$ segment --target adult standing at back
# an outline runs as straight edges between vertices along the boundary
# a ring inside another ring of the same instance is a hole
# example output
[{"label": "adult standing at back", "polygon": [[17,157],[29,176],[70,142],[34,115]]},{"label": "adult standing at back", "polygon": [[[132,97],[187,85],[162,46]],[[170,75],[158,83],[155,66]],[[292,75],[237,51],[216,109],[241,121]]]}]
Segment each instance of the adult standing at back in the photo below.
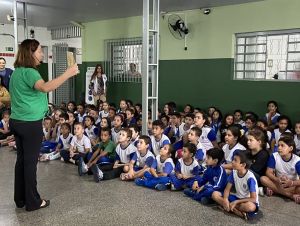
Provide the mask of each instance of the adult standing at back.
[{"label": "adult standing at back", "polygon": [[97,106],[99,100],[106,101],[106,85],[107,77],[105,73],[101,64],[97,64],[96,66],[93,74],[90,81],[89,88],[92,92],[95,106]]},{"label": "adult standing at back", "polygon": [[15,69],[10,80],[11,108],[11,114],[10,127],[15,136],[17,149],[17,158],[15,168],[15,179],[14,198],[17,208],[25,207],[28,212],[49,206],[50,201],[41,198],[37,190],[37,185],[36,176],[38,157],[42,141],[42,120],[47,112],[48,108],[47,92],[53,91],[65,82],[65,81],[78,73],[78,66],[76,64],[67,69],[65,73],[51,81],[45,82],[37,70],[37,66],[42,62],[44,56],[41,46],[37,40],[31,39],[25,39],[20,45],[14,65]]},{"label": "adult standing at back", "polygon": [[13,72],[13,70],[9,68],[6,68],[6,60],[2,57],[0,57],[0,71],[1,85],[5,87],[8,91],[9,89],[9,84],[10,78]]}]

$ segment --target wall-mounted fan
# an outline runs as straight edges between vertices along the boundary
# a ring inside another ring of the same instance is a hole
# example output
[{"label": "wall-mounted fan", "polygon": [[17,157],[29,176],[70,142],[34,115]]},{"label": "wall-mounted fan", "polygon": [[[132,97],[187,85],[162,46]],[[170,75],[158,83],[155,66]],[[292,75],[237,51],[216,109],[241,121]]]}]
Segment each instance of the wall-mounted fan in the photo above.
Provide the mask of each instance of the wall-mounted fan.
[{"label": "wall-mounted fan", "polygon": [[189,31],[186,26],[185,22],[183,21],[179,15],[175,14],[171,14],[168,18],[168,26],[171,33],[175,38],[181,40],[179,39],[184,39],[185,37],[189,32]]}]

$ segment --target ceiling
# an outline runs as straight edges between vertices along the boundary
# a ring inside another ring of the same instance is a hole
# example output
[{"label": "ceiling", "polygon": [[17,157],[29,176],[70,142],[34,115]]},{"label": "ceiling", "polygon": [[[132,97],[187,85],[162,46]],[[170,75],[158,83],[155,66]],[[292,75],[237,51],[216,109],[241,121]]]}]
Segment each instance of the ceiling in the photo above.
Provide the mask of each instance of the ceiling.
[{"label": "ceiling", "polygon": [[[72,21],[83,22],[87,22],[108,19],[142,15],[143,4],[143,0],[46,0],[21,0],[18,2],[27,2],[28,21],[27,21],[30,26],[36,26],[47,27],[58,26],[68,24]],[[213,7],[236,4],[260,1],[262,0],[160,0],[160,11],[165,11],[165,12]],[[6,16],[8,14],[13,14],[13,0],[0,0],[0,23],[13,23],[7,21]],[[18,17],[23,18],[22,8],[22,4],[18,4]]]}]

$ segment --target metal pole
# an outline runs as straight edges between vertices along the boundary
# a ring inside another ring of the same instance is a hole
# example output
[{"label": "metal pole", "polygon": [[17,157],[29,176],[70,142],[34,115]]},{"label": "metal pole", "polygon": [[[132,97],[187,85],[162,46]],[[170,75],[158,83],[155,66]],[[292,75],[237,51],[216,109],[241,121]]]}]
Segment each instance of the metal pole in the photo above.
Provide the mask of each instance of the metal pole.
[{"label": "metal pole", "polygon": [[17,14],[17,2],[18,1],[14,0],[13,4],[14,16],[14,35],[15,39],[14,46],[14,51],[16,55],[18,51],[18,28],[17,19],[18,21]]},{"label": "metal pole", "polygon": [[23,9],[24,23],[24,38],[27,39],[28,39],[28,33],[27,18],[27,3],[25,2],[23,2]]},{"label": "metal pole", "polygon": [[149,36],[148,32],[149,28],[149,0],[143,0],[143,34],[142,55],[142,134],[145,134],[144,135],[148,134],[147,128],[148,122],[148,87],[149,77],[148,70],[149,50]]}]

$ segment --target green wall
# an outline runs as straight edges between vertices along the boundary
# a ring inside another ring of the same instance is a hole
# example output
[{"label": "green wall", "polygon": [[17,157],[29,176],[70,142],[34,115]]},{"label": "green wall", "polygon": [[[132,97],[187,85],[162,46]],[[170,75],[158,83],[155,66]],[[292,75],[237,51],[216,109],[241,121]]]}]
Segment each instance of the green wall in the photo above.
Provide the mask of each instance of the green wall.
[{"label": "green wall", "polygon": [[[266,101],[273,99],[279,102],[281,112],[289,115],[294,119],[300,119],[300,111],[294,106],[297,102],[295,93],[300,87],[298,82],[261,81],[236,81],[232,79],[233,75],[234,33],[245,32],[300,28],[300,0],[268,0],[259,2],[213,8],[211,14],[206,16],[199,10],[185,11],[186,16],[191,33],[188,35],[187,42],[188,50],[184,51],[184,42],[173,38],[167,29],[167,20],[160,19],[160,54],[159,77],[159,102],[160,106],[169,101],[173,100],[181,107],[188,103],[204,108],[214,104],[225,112],[240,108],[245,111],[252,110],[262,115],[266,110]],[[84,71],[79,80],[83,83],[86,66],[95,66],[96,63],[104,60],[104,39],[133,37],[142,36],[142,17],[124,18],[86,23],[83,35],[83,62]],[[135,102],[141,102],[141,84],[123,83],[108,83],[108,100],[117,103],[122,98],[131,99]],[[177,88],[180,83],[181,87]]]}]

